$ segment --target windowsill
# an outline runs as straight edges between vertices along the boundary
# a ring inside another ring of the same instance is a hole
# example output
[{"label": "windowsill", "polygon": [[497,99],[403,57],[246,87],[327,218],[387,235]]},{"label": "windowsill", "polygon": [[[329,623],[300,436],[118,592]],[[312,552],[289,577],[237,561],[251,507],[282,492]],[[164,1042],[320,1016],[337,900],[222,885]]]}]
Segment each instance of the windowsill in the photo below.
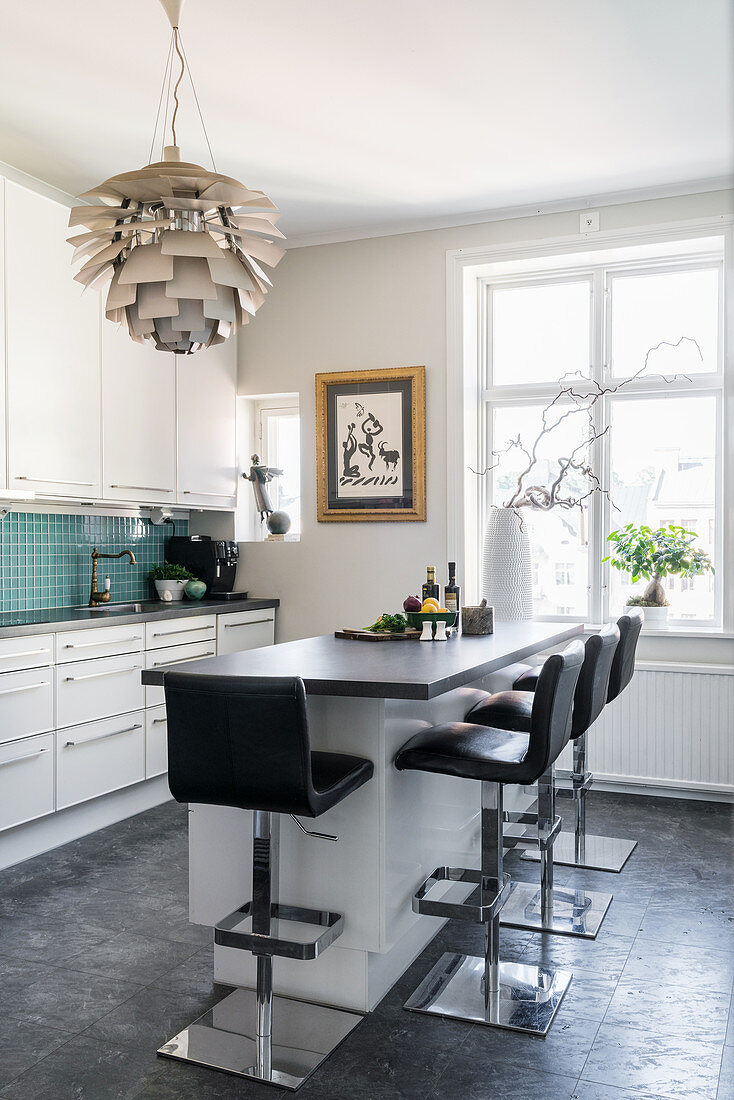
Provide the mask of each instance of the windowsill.
[{"label": "windowsill", "polygon": [[[719,640],[734,640],[734,633],[726,631],[718,627],[706,627],[699,625],[695,625],[689,628],[676,624],[665,628],[654,628],[643,625],[643,637],[676,637],[692,639],[697,638],[711,638]],[[603,624],[584,624],[584,632],[591,633],[599,631]]]}]

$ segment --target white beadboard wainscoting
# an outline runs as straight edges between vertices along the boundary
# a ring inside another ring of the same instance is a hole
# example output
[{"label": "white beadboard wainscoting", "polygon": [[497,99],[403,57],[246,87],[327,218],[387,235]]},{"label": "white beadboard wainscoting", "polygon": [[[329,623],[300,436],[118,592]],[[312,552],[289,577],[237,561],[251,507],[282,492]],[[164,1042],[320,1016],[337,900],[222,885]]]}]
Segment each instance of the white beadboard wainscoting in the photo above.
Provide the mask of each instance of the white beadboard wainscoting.
[{"label": "white beadboard wainscoting", "polygon": [[[720,665],[638,661],[633,679],[621,696],[607,707],[587,737],[588,768],[594,773],[598,785],[618,789],[650,787],[652,793],[734,800],[734,665]],[[559,767],[570,767],[570,746],[559,761]]]}]

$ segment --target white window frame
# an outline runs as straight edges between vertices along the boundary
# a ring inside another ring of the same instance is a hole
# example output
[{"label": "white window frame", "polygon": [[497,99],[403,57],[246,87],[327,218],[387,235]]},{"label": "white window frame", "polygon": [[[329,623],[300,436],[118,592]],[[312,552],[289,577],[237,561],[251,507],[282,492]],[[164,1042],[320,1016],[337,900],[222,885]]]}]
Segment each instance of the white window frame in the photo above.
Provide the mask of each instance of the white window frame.
[{"label": "white window frame", "polygon": [[[565,279],[593,271],[592,379],[617,384],[604,361],[604,337],[609,325],[605,280],[609,273],[646,273],[721,264],[720,317],[722,326],[717,372],[693,376],[694,382],[673,385],[650,378],[635,379],[614,397],[620,400],[643,396],[710,393],[715,396],[717,418],[716,559],[720,566],[715,583],[716,603],[713,624],[699,620],[692,627],[708,634],[734,630],[734,587],[725,567],[734,543],[734,520],[731,507],[725,507],[724,470],[734,468],[734,428],[724,418],[724,409],[734,404],[730,355],[734,332],[734,218],[714,218],[645,230],[601,233],[590,243],[587,237],[568,237],[497,249],[453,250],[447,253],[447,452],[449,479],[447,544],[450,556],[465,562],[465,588],[468,599],[479,597],[480,544],[489,494],[484,479],[475,477],[468,468],[483,469],[492,446],[488,403],[512,405],[552,398],[557,391],[556,383],[491,387],[488,366],[487,287],[502,282],[545,282],[547,277]],[[614,527],[608,503],[597,494],[591,500],[589,542],[590,622],[602,622],[612,617],[609,602],[609,566],[600,563],[603,532]],[[628,257],[615,261],[600,254],[614,248],[636,248],[654,243],[664,255],[646,261]],[[723,262],[717,248],[703,249],[693,257],[682,243],[703,238],[723,238]],[[596,445],[598,469],[609,469],[608,439],[604,438]],[[543,259],[552,264],[560,257],[568,257],[568,265],[543,271]],[[487,269],[501,265],[516,269],[503,275]],[[603,398],[604,416],[612,397]]]}]

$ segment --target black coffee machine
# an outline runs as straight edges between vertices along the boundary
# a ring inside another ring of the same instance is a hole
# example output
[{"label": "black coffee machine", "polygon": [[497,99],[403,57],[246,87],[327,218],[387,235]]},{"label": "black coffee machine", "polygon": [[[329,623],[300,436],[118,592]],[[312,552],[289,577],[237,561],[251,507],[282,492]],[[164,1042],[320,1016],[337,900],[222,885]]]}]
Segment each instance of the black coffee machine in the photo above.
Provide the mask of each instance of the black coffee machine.
[{"label": "black coffee machine", "polygon": [[174,536],[169,539],[166,548],[166,561],[184,566],[199,579],[205,582],[207,586],[206,598],[220,599],[243,598],[247,593],[233,593],[238,560],[238,547],[235,541],[215,540],[205,534],[191,536]]}]

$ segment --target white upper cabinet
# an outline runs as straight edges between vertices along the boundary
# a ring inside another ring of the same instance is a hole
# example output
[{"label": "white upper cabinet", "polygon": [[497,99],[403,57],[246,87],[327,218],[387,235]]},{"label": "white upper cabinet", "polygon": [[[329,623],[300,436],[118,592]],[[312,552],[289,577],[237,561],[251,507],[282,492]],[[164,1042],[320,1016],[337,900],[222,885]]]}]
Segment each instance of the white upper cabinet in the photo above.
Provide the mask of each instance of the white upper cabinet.
[{"label": "white upper cabinet", "polygon": [[68,208],[6,180],[5,224],[6,228],[6,321],[9,487],[34,490],[44,497],[98,498],[100,494],[100,305],[97,291],[84,291],[73,279],[71,247],[66,243]]},{"label": "white upper cabinet", "polygon": [[149,343],[142,346],[132,342],[125,329],[103,319],[102,332],[103,481],[104,498],[145,503],[173,503],[176,499],[176,463],[175,370],[173,354],[156,351]]},{"label": "white upper cabinet", "polygon": [[236,339],[230,339],[224,343],[189,356],[176,356],[178,427],[178,500],[183,507],[230,508],[235,507],[237,482],[236,445],[236,408],[237,374]]}]

